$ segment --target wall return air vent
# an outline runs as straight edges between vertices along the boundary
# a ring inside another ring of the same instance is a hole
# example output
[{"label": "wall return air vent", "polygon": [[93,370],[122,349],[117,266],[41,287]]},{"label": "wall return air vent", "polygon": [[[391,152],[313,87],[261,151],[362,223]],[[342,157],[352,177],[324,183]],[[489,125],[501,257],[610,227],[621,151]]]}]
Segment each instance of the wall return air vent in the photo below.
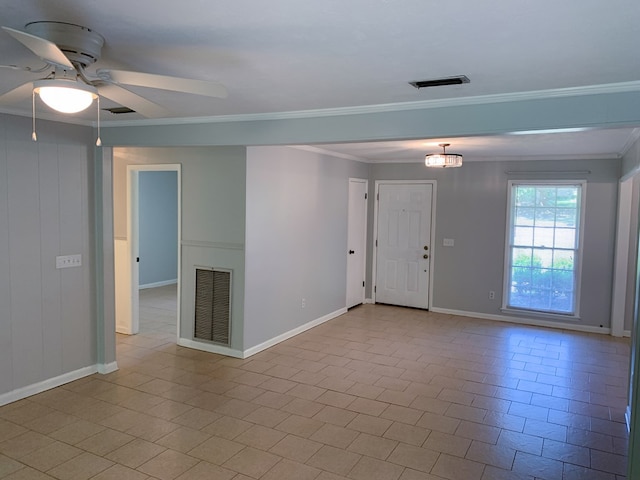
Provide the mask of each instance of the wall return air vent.
[{"label": "wall return air vent", "polygon": [[195,268],[195,305],[194,338],[225,345],[230,345],[231,295],[231,271],[227,270],[208,268]]},{"label": "wall return air vent", "polygon": [[446,77],[442,78],[425,80],[409,82],[409,84],[418,89],[430,87],[444,86],[449,85],[459,85],[463,84],[470,83],[470,79],[464,75],[460,75],[458,76]]}]

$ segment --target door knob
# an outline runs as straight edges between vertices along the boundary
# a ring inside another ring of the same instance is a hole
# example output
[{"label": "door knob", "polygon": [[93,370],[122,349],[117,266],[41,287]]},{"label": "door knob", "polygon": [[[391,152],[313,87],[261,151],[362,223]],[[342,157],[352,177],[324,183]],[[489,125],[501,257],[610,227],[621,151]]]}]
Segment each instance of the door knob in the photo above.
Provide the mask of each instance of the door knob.
[{"label": "door knob", "polygon": [[353,250],[349,250],[348,252],[349,254],[353,254],[356,252]]},{"label": "door knob", "polygon": [[428,250],[428,246],[425,245],[424,248],[425,251]]},{"label": "door knob", "polygon": [[428,259],[430,257],[426,254],[424,254],[423,257],[424,259]]}]

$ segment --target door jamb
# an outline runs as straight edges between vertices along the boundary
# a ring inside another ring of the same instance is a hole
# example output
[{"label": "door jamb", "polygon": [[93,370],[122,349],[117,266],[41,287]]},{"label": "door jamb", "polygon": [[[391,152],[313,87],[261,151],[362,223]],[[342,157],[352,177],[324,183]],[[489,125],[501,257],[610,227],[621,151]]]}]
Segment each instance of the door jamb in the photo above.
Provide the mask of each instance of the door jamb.
[{"label": "door jamb", "polygon": [[435,258],[434,259],[435,241],[436,217],[437,180],[375,180],[375,186],[374,209],[373,236],[372,243],[373,247],[372,256],[372,282],[371,295],[372,303],[376,304],[376,294],[377,262],[377,237],[378,215],[379,193],[379,186],[382,184],[404,184],[408,185],[423,184],[432,185],[431,218],[430,240],[431,250],[431,259],[429,271],[429,285],[427,303],[430,310],[432,306],[433,292],[433,285]]}]

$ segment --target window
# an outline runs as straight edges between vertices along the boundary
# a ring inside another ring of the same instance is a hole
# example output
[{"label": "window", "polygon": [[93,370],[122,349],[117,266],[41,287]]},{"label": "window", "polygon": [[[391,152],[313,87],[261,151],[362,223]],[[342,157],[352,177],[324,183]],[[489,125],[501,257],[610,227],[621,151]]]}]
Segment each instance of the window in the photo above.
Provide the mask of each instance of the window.
[{"label": "window", "polygon": [[577,316],[577,302],[579,290],[581,227],[582,201],[586,182],[521,182],[511,181],[509,185],[510,197],[509,201],[505,282],[504,308]]}]

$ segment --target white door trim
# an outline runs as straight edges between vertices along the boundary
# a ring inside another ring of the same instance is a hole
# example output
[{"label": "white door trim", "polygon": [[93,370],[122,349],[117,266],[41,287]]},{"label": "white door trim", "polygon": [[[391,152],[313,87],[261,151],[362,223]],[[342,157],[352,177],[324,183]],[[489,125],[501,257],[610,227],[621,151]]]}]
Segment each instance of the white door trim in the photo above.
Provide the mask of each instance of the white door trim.
[{"label": "white door trim", "polygon": [[396,185],[401,184],[413,185],[417,184],[432,185],[431,218],[431,231],[430,246],[432,244],[429,274],[428,303],[430,309],[432,305],[433,291],[433,279],[436,256],[435,253],[436,210],[437,190],[437,180],[376,180],[375,184],[373,238],[372,267],[372,273],[371,277],[372,281],[371,295],[372,303],[376,304],[376,294],[377,262],[377,241],[378,221],[379,187],[382,184],[392,184]]},{"label": "white door trim", "polygon": [[626,305],[627,283],[627,278],[629,267],[629,251],[631,235],[630,226],[631,228],[633,210],[632,206],[633,186],[635,176],[640,172],[636,172],[632,175],[625,176],[620,182],[619,187],[615,252],[614,263],[613,288],[611,318],[611,336],[622,337],[624,332],[625,309]]},{"label": "white door trim", "polygon": [[[367,239],[367,226],[368,202],[369,204],[368,197],[365,198],[364,217],[363,226],[364,232],[363,239],[363,243],[360,247],[362,250],[363,265],[362,278],[364,282],[366,279]],[[364,183],[365,196],[366,194],[368,196],[368,180],[366,179],[350,177],[348,180],[349,190],[348,198],[349,206],[350,208],[350,191],[352,183]],[[361,303],[365,304],[365,287],[363,284]],[[349,279],[349,269],[347,265],[347,282]],[[349,298],[348,295],[349,287],[347,283],[347,303]],[[352,220],[350,219],[351,212],[348,212],[348,221]],[[349,308],[348,304],[346,308]],[[347,258],[348,260],[348,253]]]},{"label": "white door trim", "polygon": [[135,266],[139,243],[137,218],[138,212],[138,183],[137,179],[139,171],[175,171],[177,178],[177,209],[178,215],[177,226],[177,318],[176,339],[179,338],[180,327],[181,279],[181,164],[153,164],[137,165],[128,164],[127,169],[127,184],[126,201],[127,223],[126,253],[127,259],[122,264],[126,271],[121,273],[129,280],[129,303],[126,307],[128,311],[125,318],[116,319],[116,324],[123,333],[136,334],[139,329],[138,285],[137,270]]}]

